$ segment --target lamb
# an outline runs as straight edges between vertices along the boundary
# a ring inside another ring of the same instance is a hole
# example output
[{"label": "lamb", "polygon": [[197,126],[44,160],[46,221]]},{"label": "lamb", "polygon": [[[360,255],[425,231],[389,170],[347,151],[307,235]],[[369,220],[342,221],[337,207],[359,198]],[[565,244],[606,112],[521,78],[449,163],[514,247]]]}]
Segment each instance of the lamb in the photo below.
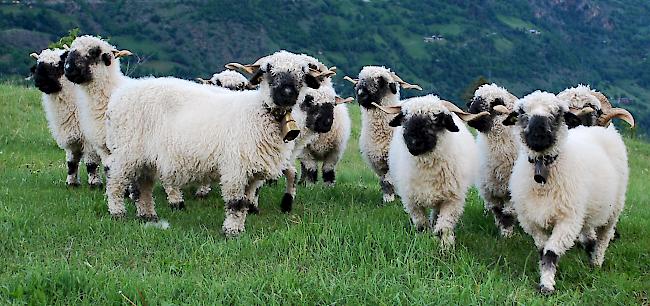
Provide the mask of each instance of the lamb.
[{"label": "lamb", "polygon": [[391,106],[399,104],[399,88],[423,90],[419,86],[406,83],[388,68],[375,66],[366,66],[360,71],[358,79],[344,78],[354,84],[357,101],[361,105],[362,124],[359,142],[362,155],[374,172],[379,176],[384,202],[392,202],[394,198],[394,188],[388,175],[389,170],[388,159],[388,150],[392,136],[393,130],[388,124],[389,120],[388,116],[372,104],[373,102],[383,106]]},{"label": "lamb", "polygon": [[200,83],[213,85],[231,90],[241,91],[248,89],[256,89],[249,84],[248,80],[245,76],[238,72],[228,69],[221,72],[213,74],[213,76],[208,80],[197,78]]},{"label": "lamb", "polygon": [[614,128],[594,127],[580,127],[581,119],[570,111],[568,104],[551,93],[536,91],[516,102],[514,110],[503,123],[510,125],[516,123],[515,130],[520,147],[518,158],[515,162],[509,185],[518,220],[524,231],[531,235],[540,253],[540,291],[545,294],[554,293],[555,277],[559,257],[572,247],[580,234],[589,238],[585,246],[592,265],[598,267],[602,265],[607,247],[614,234],[614,229],[624,205],[629,172],[626,149],[621,136]]},{"label": "lamb", "polygon": [[115,89],[130,79],[122,74],[120,67],[119,58],[130,55],[130,51],[125,50],[119,51],[102,39],[87,35],[76,38],[71,44],[68,56],[65,61],[64,71],[66,78],[80,87],[85,96],[84,103],[79,103],[79,120],[86,139],[89,144],[99,155],[105,167],[105,161],[110,153],[106,146],[105,123],[107,106],[110,98]]},{"label": "lamb", "polygon": [[64,63],[69,51],[61,49],[45,49],[39,54],[33,53],[29,55],[37,60],[31,71],[34,77],[36,87],[43,92],[42,101],[51,134],[60,148],[64,150],[66,154],[67,173],[66,184],[70,186],[79,186],[78,170],[79,162],[83,158],[85,162],[88,175],[88,183],[91,188],[103,186],[102,180],[97,170],[100,160],[96,152],[86,143],[79,124],[77,103],[82,98],[75,85],[63,77]]},{"label": "lamb", "polygon": [[[112,153],[110,157],[111,171],[107,184],[108,206],[110,214],[117,217],[124,216],[126,212],[123,201],[123,189],[134,179],[140,188],[140,196],[137,202],[138,216],[145,219],[157,220],[152,194],[154,179],[159,177],[164,184],[178,188],[190,182],[220,181],[226,214],[222,229],[223,233],[230,238],[244,232],[246,216],[255,199],[255,191],[263,180],[278,177],[287,163],[293,148],[293,142],[286,143],[281,134],[281,124],[306,87],[318,88],[321,75],[309,69],[307,64],[289,52],[281,51],[258,60],[255,64],[246,66],[253,74],[250,84],[259,85],[259,89],[239,92],[216,93],[205,86],[191,82],[173,78],[145,79],[127,84],[116,91],[109,103],[107,129],[108,145]],[[138,120],[131,120],[134,113],[139,115]]]},{"label": "lamb", "polygon": [[479,152],[479,166],[477,186],[480,194],[484,200],[486,210],[492,211],[496,224],[500,231],[501,236],[508,237],[512,235],[516,219],[508,185],[513,165],[518,153],[517,141],[511,127],[502,125],[502,121],[507,117],[508,109],[512,111],[517,98],[505,89],[495,84],[486,84],[481,86],[475,91],[474,96],[468,104],[468,112],[475,114],[486,111],[490,113],[490,116],[485,116],[473,121],[469,121],[468,125],[474,128],[479,132],[477,136],[477,145]]},{"label": "lamb", "polygon": [[[586,126],[602,126],[606,127],[610,125],[612,119],[619,118],[627,122],[630,126],[634,127],[634,118],[627,110],[620,108],[613,108],[606,96],[599,92],[592,89],[587,85],[579,85],[575,87],[566,89],[557,95],[558,98],[568,103],[570,111],[577,115],[581,121],[581,125]],[[590,111],[591,108],[595,111]],[[585,110],[585,108],[590,108]]]},{"label": "lamb", "polygon": [[[441,239],[442,250],[452,247],[455,241],[454,228],[463,213],[466,193],[473,182],[478,162],[477,148],[472,135],[462,121],[475,120],[483,116],[489,116],[489,112],[482,112],[478,114],[470,114],[462,111],[450,102],[442,101],[435,94],[403,100],[401,105],[385,107],[375,103],[376,107],[390,113],[399,113],[388,124],[395,128],[388,153],[389,172],[406,211],[418,231],[431,230]],[[430,221],[427,220],[426,211],[429,207],[432,211]]]}]

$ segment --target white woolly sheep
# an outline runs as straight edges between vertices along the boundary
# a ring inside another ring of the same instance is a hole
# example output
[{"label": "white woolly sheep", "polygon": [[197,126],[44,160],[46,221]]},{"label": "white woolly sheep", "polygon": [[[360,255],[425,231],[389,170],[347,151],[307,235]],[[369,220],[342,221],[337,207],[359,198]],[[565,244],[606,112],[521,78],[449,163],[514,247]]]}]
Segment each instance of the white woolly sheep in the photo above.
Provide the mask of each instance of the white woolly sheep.
[{"label": "white woolly sheep", "polygon": [[375,66],[366,66],[360,71],[358,79],[344,78],[354,84],[357,101],[361,105],[362,123],[359,145],[363,158],[379,177],[384,202],[392,202],[394,198],[394,188],[388,175],[388,150],[392,137],[393,129],[388,126],[389,118],[386,114],[376,108],[372,103],[376,103],[382,106],[391,106],[399,104],[399,91],[400,87],[408,89],[412,88],[422,90],[419,86],[406,83],[388,68]]},{"label": "white woolly sheep", "polygon": [[485,111],[489,112],[491,116],[485,116],[473,121],[469,121],[468,125],[474,128],[479,132],[477,136],[477,144],[479,152],[479,162],[477,186],[481,195],[485,202],[485,209],[491,211],[502,236],[507,238],[512,234],[516,219],[508,186],[513,165],[518,153],[518,144],[510,126],[503,126],[502,121],[507,117],[508,110],[512,110],[517,98],[505,89],[494,84],[486,84],[481,86],[475,91],[474,96],[468,104],[468,112],[476,114]]},{"label": "white woolly sheep", "polygon": [[92,187],[98,187],[102,185],[102,179],[97,172],[100,161],[99,157],[92,147],[84,142],[84,137],[79,124],[77,104],[82,97],[77,86],[63,77],[64,69],[64,62],[69,52],[62,49],[45,49],[40,54],[32,53],[31,56],[38,61],[32,68],[32,72],[36,87],[43,92],[42,101],[51,134],[60,148],[66,152],[67,173],[66,184],[70,186],[79,186],[78,170],[79,162],[83,157],[88,174],[88,184]]},{"label": "white woolly sheep", "polygon": [[592,89],[587,85],[579,85],[575,87],[566,89],[556,96],[567,103],[570,111],[579,117],[583,126],[593,126],[597,125],[606,127],[610,125],[612,119],[617,118],[623,119],[634,128],[634,118],[627,110],[620,108],[614,108],[606,97],[601,93]]},{"label": "white woolly sheep", "polygon": [[106,146],[105,124],[107,105],[112,94],[115,89],[130,79],[123,75],[120,69],[119,58],[132,54],[125,50],[119,51],[102,39],[86,35],[76,38],[70,46],[69,54],[65,61],[64,72],[67,79],[80,86],[85,95],[84,103],[79,104],[80,123],[87,141],[100,156],[105,167],[105,159],[110,153]]},{"label": "white woolly sheep", "polygon": [[559,257],[572,247],[579,235],[589,237],[585,247],[590,257],[590,263],[598,267],[602,265],[605,253],[624,205],[629,171],[625,146],[620,135],[614,128],[592,127],[576,127],[582,121],[570,111],[566,102],[549,93],[537,91],[517,101],[514,110],[503,123],[516,125],[516,131],[520,145],[519,155],[514,165],[510,183],[510,189],[519,223],[525,231],[533,237],[536,246],[540,252],[540,291],[545,294],[554,292],[556,270]]},{"label": "white woolly sheep", "polygon": [[[478,162],[477,149],[472,135],[468,130],[463,121],[489,115],[489,113],[471,114],[462,111],[450,102],[440,100],[437,96],[428,95],[403,100],[400,106],[385,107],[376,105],[388,112],[400,113],[390,121],[389,125],[395,127],[388,154],[389,173],[395,185],[397,193],[402,200],[405,209],[418,231],[432,229],[435,234],[441,238],[442,249],[446,249],[454,245],[455,238],[454,229],[463,212],[467,190],[473,183]],[[431,220],[427,220],[426,211],[431,208]]]},{"label": "white woolly sheep", "polygon": [[[251,84],[260,86],[258,90],[236,92],[216,93],[205,86],[187,81],[172,78],[146,79],[130,83],[120,88],[110,100],[107,126],[111,168],[107,186],[109,212],[114,216],[120,217],[125,214],[123,190],[130,181],[137,180],[140,191],[137,216],[147,219],[157,219],[151,190],[158,175],[164,184],[178,188],[190,182],[201,182],[220,181],[226,214],[222,229],[227,236],[235,236],[244,231],[245,221],[249,208],[255,205],[255,191],[263,180],[278,177],[287,163],[293,148],[293,142],[285,143],[281,134],[280,123],[289,109],[295,105],[300,94],[306,87],[318,87],[320,75],[309,70],[306,63],[289,52],[282,51],[258,60],[254,65],[245,66],[253,72]],[[138,120],[132,120],[133,114],[138,114]]]},{"label": "white woolly sheep", "polygon": [[232,70],[226,69],[226,70],[216,73],[208,80],[197,78],[200,83],[213,85],[231,90],[239,91],[249,89],[253,89],[254,86],[250,86],[248,79],[242,74],[238,72]]}]

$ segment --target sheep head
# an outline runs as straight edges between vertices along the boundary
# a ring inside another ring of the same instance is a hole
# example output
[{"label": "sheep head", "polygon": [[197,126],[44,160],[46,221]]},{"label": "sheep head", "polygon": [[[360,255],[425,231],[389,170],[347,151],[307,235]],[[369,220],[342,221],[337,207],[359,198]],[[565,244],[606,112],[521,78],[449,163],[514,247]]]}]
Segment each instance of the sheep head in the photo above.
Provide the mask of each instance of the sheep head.
[{"label": "sheep head", "polygon": [[127,50],[118,50],[100,38],[86,35],[75,38],[69,49],[69,54],[65,62],[64,72],[66,77],[71,81],[77,84],[84,84],[92,81],[95,74],[99,73],[101,74],[100,70],[106,70],[110,67],[119,70],[119,58],[133,54]]},{"label": "sheep head", "polygon": [[374,104],[385,105],[386,98],[396,97],[399,100],[399,88],[402,87],[406,89],[415,89],[422,90],[421,86],[410,84],[404,81],[396,74],[389,69],[384,67],[372,66],[366,66],[361,71],[357,80],[347,77],[343,78],[354,84],[356,99],[361,106],[366,109],[371,109],[375,108]]},{"label": "sheep head", "polygon": [[45,49],[40,54],[32,53],[29,55],[37,60],[36,64],[31,69],[36,87],[41,91],[47,94],[51,94],[56,93],[62,90],[62,86],[61,79],[64,73],[64,63],[69,52],[62,49]]},{"label": "sheep head", "polygon": [[477,114],[483,112],[489,112],[491,116],[484,116],[474,120],[468,121],[468,125],[474,128],[481,133],[489,133],[495,124],[500,124],[503,119],[502,115],[508,114],[513,107],[517,98],[505,89],[494,84],[486,84],[481,86],[475,91],[474,96],[467,104],[467,108],[469,113]]}]

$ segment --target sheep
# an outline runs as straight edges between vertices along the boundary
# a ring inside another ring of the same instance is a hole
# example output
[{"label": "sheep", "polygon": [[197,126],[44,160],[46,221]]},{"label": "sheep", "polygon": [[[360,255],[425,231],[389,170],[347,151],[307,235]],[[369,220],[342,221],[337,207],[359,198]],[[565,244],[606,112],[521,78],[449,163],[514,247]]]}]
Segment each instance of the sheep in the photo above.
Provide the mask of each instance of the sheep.
[{"label": "sheep", "polygon": [[423,90],[419,86],[406,83],[388,68],[376,66],[367,66],[362,68],[357,79],[344,78],[354,84],[356,98],[361,107],[362,123],[359,145],[363,157],[366,162],[379,177],[384,201],[385,203],[394,201],[394,188],[388,175],[389,169],[387,160],[389,147],[393,131],[388,125],[389,119],[387,115],[375,107],[372,102],[382,106],[390,106],[399,104],[399,88]]},{"label": "sheep", "polygon": [[227,69],[221,72],[213,74],[213,75],[209,80],[205,80],[201,78],[196,78],[200,83],[213,85],[231,90],[241,91],[248,89],[255,89],[249,83],[245,76],[238,72],[231,70]]},{"label": "sheep", "polygon": [[486,84],[481,86],[476,90],[472,99],[468,104],[468,112],[476,114],[487,110],[491,115],[468,122],[468,125],[476,129],[478,133],[476,142],[479,152],[479,165],[477,186],[480,194],[485,202],[485,209],[493,213],[495,223],[499,229],[501,236],[508,237],[512,235],[516,219],[513,206],[508,188],[512,167],[517,156],[518,152],[517,142],[511,128],[502,124],[508,109],[512,109],[517,98],[505,89],[495,84]]},{"label": "sheep", "polygon": [[[470,114],[462,111],[450,102],[444,101],[433,95],[404,99],[400,105],[385,107],[375,103],[375,107],[388,113],[399,113],[389,123],[390,127],[395,127],[389,149],[388,156],[389,173],[398,194],[402,200],[405,211],[409,214],[413,223],[418,231],[432,230],[441,240],[442,250],[452,247],[455,241],[454,229],[463,212],[467,190],[473,182],[478,162],[477,148],[472,135],[462,121],[475,120],[483,116],[489,116],[489,112],[482,112],[478,114]],[[429,222],[425,214],[427,208],[431,208],[431,217]]]},{"label": "sheep", "polygon": [[[633,116],[627,110],[620,108],[614,108],[606,97],[601,93],[592,89],[587,85],[579,85],[575,87],[566,89],[557,95],[558,98],[568,103],[570,111],[577,115],[581,120],[581,125],[586,126],[609,126],[613,118],[621,118],[633,127],[635,125]],[[594,109],[594,111],[582,111],[586,108]]]},{"label": "sheep", "polygon": [[88,183],[91,188],[100,187],[103,183],[101,177],[98,173],[99,157],[95,151],[86,143],[79,124],[77,104],[82,97],[75,85],[63,77],[64,63],[69,51],[61,49],[45,49],[39,54],[33,53],[29,55],[37,61],[31,70],[36,86],[42,93],[42,104],[45,111],[49,129],[58,146],[66,152],[67,173],[66,184],[70,186],[79,186],[78,170],[79,162],[83,158],[85,162],[88,175]]},{"label": "sheep", "polygon": [[[154,179],[159,177],[164,184],[178,188],[192,181],[205,182],[219,180],[226,213],[222,231],[228,237],[237,236],[245,230],[245,221],[249,208],[254,205],[256,190],[262,181],[279,176],[287,163],[293,148],[293,142],[286,143],[281,134],[281,123],[289,117],[287,113],[296,103],[299,96],[306,87],[318,88],[321,75],[309,69],[306,63],[289,52],[281,51],[258,60],[255,64],[244,66],[253,73],[250,84],[259,85],[259,89],[239,92],[216,93],[205,86],[191,82],[173,78],[145,79],[127,84],[116,91],[109,104],[107,127],[108,145],[112,153],[110,157],[111,171],[107,183],[108,207],[110,214],[121,218],[126,212],[123,201],[123,190],[130,181],[137,180],[141,192],[137,204],[139,218],[157,220],[152,194]],[[134,114],[138,114],[138,120],[131,120]]]},{"label": "sheep", "polygon": [[121,74],[119,58],[130,55],[131,51],[123,50],[119,51],[105,41],[97,37],[85,35],[76,38],[72,43],[67,57],[65,61],[64,72],[66,78],[80,87],[85,95],[84,103],[79,103],[79,120],[87,141],[98,154],[106,167],[105,160],[110,153],[106,146],[105,123],[107,106],[112,93],[118,87],[131,79]]},{"label": "sheep", "polygon": [[341,159],[346,148],[351,132],[351,121],[346,104],[339,104],[334,107],[334,120],[330,132],[320,134],[309,144],[305,148],[299,158],[301,169],[301,176],[300,181],[304,183],[316,183],[318,175],[318,163],[322,163],[322,175],[323,183],[327,186],[334,186],[336,181],[336,166]]},{"label": "sheep", "polygon": [[518,220],[524,231],[532,236],[540,254],[540,291],[544,294],[554,293],[555,277],[559,257],[572,247],[580,234],[589,238],[585,246],[593,266],[600,267],[604,260],[604,254],[614,233],[614,229],[624,205],[629,172],[626,148],[619,133],[613,128],[579,126],[582,120],[570,111],[568,104],[551,93],[536,91],[517,101],[513,110],[503,122],[508,125],[516,124],[515,129],[520,149],[513,168],[509,186]]}]

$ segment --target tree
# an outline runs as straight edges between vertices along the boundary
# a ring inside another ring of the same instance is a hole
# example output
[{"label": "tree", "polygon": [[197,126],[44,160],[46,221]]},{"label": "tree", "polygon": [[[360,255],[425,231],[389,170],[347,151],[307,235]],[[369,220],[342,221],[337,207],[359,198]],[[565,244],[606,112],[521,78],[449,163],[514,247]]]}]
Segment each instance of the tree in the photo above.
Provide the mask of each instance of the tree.
[{"label": "tree", "polygon": [[490,82],[483,76],[479,76],[479,77],[472,81],[463,91],[461,95],[461,97],[464,102],[468,102],[473,98],[474,94],[474,92],[482,85],[487,84]]}]

